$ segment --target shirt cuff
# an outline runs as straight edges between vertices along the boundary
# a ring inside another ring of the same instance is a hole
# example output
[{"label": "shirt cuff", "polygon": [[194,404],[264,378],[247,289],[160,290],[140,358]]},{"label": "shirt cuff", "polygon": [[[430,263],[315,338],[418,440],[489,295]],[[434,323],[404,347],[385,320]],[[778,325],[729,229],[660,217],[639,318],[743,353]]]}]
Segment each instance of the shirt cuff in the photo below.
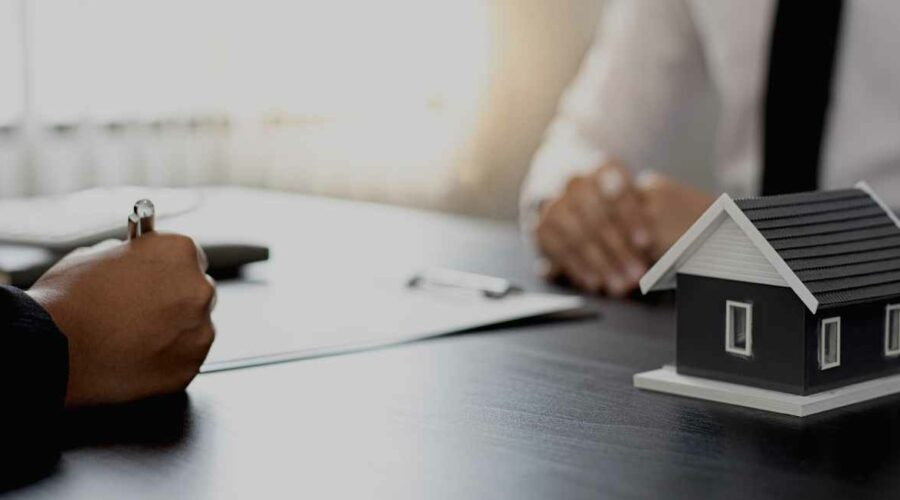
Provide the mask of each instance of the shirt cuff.
[{"label": "shirt cuff", "polygon": [[3,462],[14,466],[3,471],[0,486],[31,480],[33,475],[40,475],[58,461],[61,439],[60,430],[68,377],[68,341],[46,311],[33,299],[23,291],[10,287],[0,287],[0,390],[3,394],[3,404],[0,408],[0,438],[4,443],[0,458]]}]

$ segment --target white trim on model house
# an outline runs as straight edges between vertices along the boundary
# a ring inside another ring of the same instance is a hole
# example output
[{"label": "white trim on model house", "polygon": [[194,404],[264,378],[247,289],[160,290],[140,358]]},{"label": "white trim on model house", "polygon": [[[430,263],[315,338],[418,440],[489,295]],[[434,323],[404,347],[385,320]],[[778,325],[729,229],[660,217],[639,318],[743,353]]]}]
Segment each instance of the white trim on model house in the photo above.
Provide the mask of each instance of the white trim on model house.
[{"label": "white trim on model house", "polygon": [[875,192],[865,181],[860,181],[855,186],[856,188],[861,190],[868,194],[882,210],[884,210],[887,216],[894,222],[897,227],[900,227],[900,220],[893,211]]},{"label": "white trim on model house", "polygon": [[[885,313],[884,352],[885,356],[892,357],[900,355],[900,317],[895,322],[891,323],[891,315],[895,312],[900,315],[900,304],[891,304],[886,306]],[[890,349],[892,344],[896,346],[894,349]],[[892,343],[892,337],[894,340]]]},{"label": "white trim on model house", "polygon": [[[752,357],[752,312],[753,308],[751,303],[728,300],[726,302],[726,335],[725,348],[727,352],[747,357]],[[739,345],[736,337],[734,315],[736,309],[740,309],[744,311],[744,333],[743,346]]]},{"label": "white trim on model house", "polygon": [[675,287],[675,276],[695,253],[705,244],[707,240],[721,225],[723,221],[730,218],[739,228],[762,255],[763,259],[768,262],[783,279],[786,286],[790,287],[811,313],[815,314],[820,303],[807,287],[790,268],[777,252],[737,205],[727,194],[722,194],[707,210],[640,280],[640,286],[643,293],[655,290],[671,289]]},{"label": "white trim on model house", "polygon": [[[840,317],[824,318],[820,324],[818,352],[818,358],[820,370],[824,370],[834,368],[840,366],[841,360],[841,321]],[[828,336],[829,331],[833,332],[835,338],[833,347]],[[833,331],[828,329],[828,325],[837,325]]]}]

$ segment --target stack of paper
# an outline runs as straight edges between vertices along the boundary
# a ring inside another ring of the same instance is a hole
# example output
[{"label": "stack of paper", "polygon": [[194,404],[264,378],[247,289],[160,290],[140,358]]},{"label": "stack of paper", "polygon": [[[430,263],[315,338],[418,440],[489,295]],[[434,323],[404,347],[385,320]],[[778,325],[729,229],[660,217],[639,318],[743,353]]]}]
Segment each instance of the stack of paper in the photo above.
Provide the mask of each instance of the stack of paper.
[{"label": "stack of paper", "polygon": [[410,289],[405,286],[406,277],[400,275],[368,282],[349,284],[340,279],[326,283],[304,283],[301,277],[276,283],[224,283],[220,286],[218,306],[214,317],[217,327],[217,338],[202,371],[206,372],[338,353],[432,337],[512,320],[580,309],[585,305],[580,297],[546,294],[524,293],[513,294],[501,299],[491,299],[469,291],[450,292]]}]

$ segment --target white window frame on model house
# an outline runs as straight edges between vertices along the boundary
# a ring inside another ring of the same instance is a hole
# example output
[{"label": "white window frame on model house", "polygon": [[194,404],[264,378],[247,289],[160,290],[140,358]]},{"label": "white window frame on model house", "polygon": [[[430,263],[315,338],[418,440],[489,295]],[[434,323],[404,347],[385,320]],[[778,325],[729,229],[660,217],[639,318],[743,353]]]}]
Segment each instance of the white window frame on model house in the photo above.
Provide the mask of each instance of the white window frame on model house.
[{"label": "white window frame on model house", "polygon": [[[840,317],[825,318],[821,321],[818,342],[818,359],[820,371],[840,366],[841,360],[841,321]],[[835,323],[836,327],[835,331],[836,339],[835,343],[836,347],[835,360],[826,364],[825,355],[827,326]]]},{"label": "white window frame on model house", "polygon": [[[884,352],[886,356],[896,356],[900,355],[900,320],[894,323],[895,327],[894,331],[891,330],[891,314],[896,311],[900,311],[900,304],[892,304],[886,306],[885,319]],[[898,347],[895,349],[890,349],[892,336],[898,340],[893,344]]]},{"label": "white window frame on model house", "polygon": [[[750,303],[728,300],[726,302],[726,335],[725,348],[727,352],[748,357],[752,356],[752,304]],[[745,310],[745,340],[743,348],[735,345],[735,333],[733,327],[733,310],[737,308]]]}]

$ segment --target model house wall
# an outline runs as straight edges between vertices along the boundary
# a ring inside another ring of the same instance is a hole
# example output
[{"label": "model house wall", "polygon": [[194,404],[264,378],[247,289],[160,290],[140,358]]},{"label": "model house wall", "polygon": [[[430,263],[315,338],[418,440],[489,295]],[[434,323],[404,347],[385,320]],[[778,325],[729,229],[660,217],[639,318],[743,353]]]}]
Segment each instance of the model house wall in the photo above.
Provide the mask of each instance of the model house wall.
[{"label": "model house wall", "polygon": [[[678,273],[677,277],[678,295],[676,370],[680,373],[803,395],[811,394],[853,383],[900,372],[900,355],[888,355],[885,351],[886,307],[900,303],[900,298],[844,307],[824,309],[812,315],[789,288],[690,275]],[[726,350],[726,305],[729,300],[752,305],[752,349],[749,357]],[[820,363],[822,321],[840,317],[839,365],[822,370]]]},{"label": "model house wall", "polygon": [[[703,377],[797,394],[805,394],[804,378],[806,371],[804,364],[806,345],[804,333],[806,326],[806,308],[790,288],[689,275],[678,273],[677,278],[677,329],[676,368],[678,373]],[[726,351],[726,303],[729,300],[752,304],[752,352],[749,357]]]},{"label": "model house wall", "polygon": [[[900,297],[876,302],[821,310],[814,315],[807,312],[805,333],[806,341],[806,365],[807,393],[814,393],[853,383],[900,372],[900,356],[887,354],[885,349],[886,309],[889,305],[900,304]],[[835,367],[823,370],[818,365],[822,321],[830,318],[840,318],[840,365]]]}]

